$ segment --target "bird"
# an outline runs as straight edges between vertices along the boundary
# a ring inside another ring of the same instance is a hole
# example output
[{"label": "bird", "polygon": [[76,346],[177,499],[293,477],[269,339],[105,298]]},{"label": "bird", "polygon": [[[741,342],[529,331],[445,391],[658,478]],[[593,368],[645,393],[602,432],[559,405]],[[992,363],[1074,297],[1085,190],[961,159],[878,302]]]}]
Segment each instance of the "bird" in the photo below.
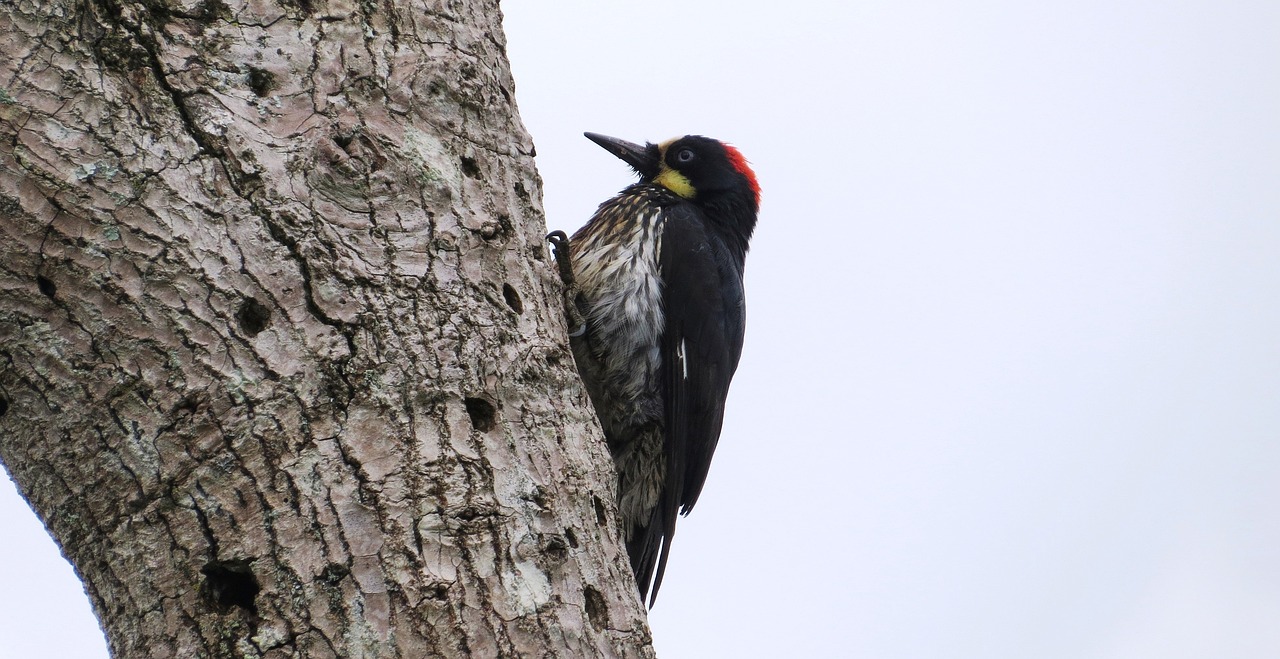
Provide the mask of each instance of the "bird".
[{"label": "bird", "polygon": [[585,136],[628,164],[640,179],[600,205],[589,221],[569,239],[562,230],[548,234],[563,283],[571,346],[580,375],[601,423],[617,474],[617,499],[621,531],[642,601],[653,607],[666,568],[678,514],[687,516],[700,496],[721,431],[728,391],[742,352],[745,327],[744,264],[759,210],[760,190],[755,174],[737,147],[697,134],[642,145],[588,131]]}]

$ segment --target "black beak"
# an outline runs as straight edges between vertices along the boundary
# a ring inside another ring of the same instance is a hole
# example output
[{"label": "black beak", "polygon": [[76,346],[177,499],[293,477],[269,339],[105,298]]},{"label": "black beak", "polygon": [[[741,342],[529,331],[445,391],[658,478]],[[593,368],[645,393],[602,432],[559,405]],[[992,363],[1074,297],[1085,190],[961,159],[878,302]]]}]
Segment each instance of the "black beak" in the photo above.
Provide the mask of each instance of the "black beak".
[{"label": "black beak", "polygon": [[658,147],[652,144],[640,145],[616,138],[586,131],[585,136],[625,162],[630,166],[645,180],[651,180],[659,174],[660,164]]}]

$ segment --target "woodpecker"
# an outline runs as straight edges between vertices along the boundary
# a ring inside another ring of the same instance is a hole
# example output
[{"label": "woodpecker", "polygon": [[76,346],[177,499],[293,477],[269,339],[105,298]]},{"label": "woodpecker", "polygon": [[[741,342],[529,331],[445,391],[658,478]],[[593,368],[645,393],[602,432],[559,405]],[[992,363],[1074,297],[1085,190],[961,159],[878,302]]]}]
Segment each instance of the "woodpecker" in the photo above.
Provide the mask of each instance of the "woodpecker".
[{"label": "woodpecker", "polygon": [[601,205],[587,224],[569,238],[559,231],[549,235],[566,289],[566,306],[575,361],[604,430],[618,476],[617,497],[623,535],[642,600],[653,606],[665,570],[678,513],[686,516],[699,498],[721,430],[727,393],[741,353],[745,327],[744,262],[757,217],[760,193],[755,175],[736,147],[696,134],[644,146],[588,132],[584,135],[628,164],[641,179]]}]

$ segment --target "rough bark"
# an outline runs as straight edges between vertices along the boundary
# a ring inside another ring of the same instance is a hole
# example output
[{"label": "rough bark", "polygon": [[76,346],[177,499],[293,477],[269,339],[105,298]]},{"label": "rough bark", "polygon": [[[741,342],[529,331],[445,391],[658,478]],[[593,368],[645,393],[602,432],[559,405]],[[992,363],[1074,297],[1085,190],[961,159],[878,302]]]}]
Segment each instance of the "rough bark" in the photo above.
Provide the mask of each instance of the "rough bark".
[{"label": "rough bark", "polygon": [[81,576],[116,657],[652,656],[647,626],[617,538],[609,459],[567,349],[556,278],[547,258],[532,144],[517,116],[496,1],[182,0],[16,0],[0,10],[0,457]]}]

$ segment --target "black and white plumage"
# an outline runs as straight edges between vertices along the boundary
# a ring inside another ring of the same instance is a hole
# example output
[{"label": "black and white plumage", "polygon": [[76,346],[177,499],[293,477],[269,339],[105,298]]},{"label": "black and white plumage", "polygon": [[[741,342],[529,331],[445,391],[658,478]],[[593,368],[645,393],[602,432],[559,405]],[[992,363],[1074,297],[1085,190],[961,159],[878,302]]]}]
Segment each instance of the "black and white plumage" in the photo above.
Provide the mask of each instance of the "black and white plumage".
[{"label": "black and white plumage", "polygon": [[631,165],[642,179],[601,205],[591,220],[568,241],[561,232],[551,234],[567,287],[567,307],[573,325],[571,341],[577,365],[601,421],[618,474],[618,501],[623,534],[642,598],[657,598],[678,513],[687,514],[698,500],[720,434],[728,389],[741,354],[745,323],[743,266],[758,210],[759,190],[754,175],[737,149],[710,138],[692,136],[642,146],[588,132],[587,136]]}]

